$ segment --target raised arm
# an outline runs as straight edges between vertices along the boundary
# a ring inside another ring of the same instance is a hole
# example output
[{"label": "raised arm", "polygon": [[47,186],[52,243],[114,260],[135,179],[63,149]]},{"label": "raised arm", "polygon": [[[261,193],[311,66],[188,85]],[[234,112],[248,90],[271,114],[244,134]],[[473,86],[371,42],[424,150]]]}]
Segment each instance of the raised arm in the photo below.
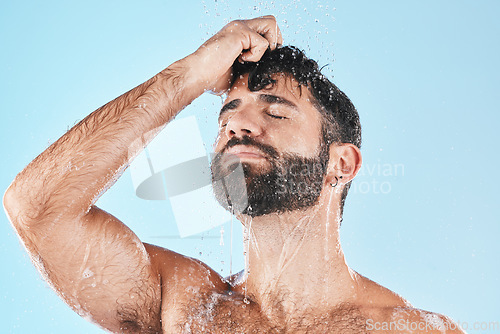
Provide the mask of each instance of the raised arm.
[{"label": "raised arm", "polygon": [[[172,268],[186,262],[165,250],[142,243],[133,232],[117,219],[94,205],[99,196],[113,184],[134,156],[186,105],[207,90],[221,92],[228,88],[228,81],[234,60],[239,57],[248,61],[258,61],[268,46],[274,48],[281,38],[273,16],[244,21],[236,21],[229,24],[191,55],[173,64],[149,80],[114,100],[87,116],[30,163],[15,179],[4,195],[4,208],[11,222],[38,269],[58,293],[74,310],[109,330],[118,332],[151,333],[161,332],[162,302],[162,290],[173,278],[168,269],[160,268],[163,264]],[[163,261],[156,261],[155,256],[161,256]]]}]

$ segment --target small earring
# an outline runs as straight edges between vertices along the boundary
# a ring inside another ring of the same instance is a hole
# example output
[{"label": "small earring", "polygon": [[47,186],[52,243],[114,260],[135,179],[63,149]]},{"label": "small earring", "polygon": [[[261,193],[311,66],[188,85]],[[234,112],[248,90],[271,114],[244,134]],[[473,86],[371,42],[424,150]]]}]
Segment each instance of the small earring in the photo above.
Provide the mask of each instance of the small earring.
[{"label": "small earring", "polygon": [[330,184],[332,187],[336,187],[338,183],[339,178],[342,179],[342,176],[339,177],[335,176],[336,182],[335,184],[330,183]]}]

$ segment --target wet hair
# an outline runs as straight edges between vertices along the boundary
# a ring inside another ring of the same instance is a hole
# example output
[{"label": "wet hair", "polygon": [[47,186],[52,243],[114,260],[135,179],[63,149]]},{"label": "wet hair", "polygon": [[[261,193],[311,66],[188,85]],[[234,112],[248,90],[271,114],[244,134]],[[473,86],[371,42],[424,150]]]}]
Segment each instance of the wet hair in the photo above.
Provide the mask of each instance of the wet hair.
[{"label": "wet hair", "polygon": [[[268,49],[258,62],[242,62],[236,61],[233,66],[233,84],[240,76],[248,73],[248,87],[250,91],[258,91],[276,82],[275,74],[284,74],[296,80],[300,86],[308,89],[312,97],[312,103],[322,116],[322,134],[323,144],[328,147],[333,143],[350,143],[361,148],[361,127],[358,113],[351,101],[340,89],[323,75],[316,61],[307,58],[303,51],[293,46],[283,46],[272,50]],[[350,181],[345,187],[342,194],[340,206],[342,214],[345,201],[350,185]]]}]

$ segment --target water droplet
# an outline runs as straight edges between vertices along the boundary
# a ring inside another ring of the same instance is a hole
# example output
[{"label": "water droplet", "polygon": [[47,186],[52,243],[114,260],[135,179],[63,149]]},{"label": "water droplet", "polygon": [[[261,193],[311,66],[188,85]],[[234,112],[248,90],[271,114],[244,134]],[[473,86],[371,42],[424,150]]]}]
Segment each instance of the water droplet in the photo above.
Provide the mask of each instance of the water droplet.
[{"label": "water droplet", "polygon": [[225,227],[221,226],[220,233],[220,243],[219,241],[220,246],[224,246],[224,228]]}]

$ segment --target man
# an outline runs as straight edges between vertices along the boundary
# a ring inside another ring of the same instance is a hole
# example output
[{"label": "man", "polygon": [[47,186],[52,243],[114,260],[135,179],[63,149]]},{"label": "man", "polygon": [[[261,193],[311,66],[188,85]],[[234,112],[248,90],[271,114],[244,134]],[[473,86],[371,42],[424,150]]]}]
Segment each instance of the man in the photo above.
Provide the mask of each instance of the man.
[{"label": "man", "polygon": [[[346,96],[319,74],[316,63],[306,59],[297,49],[277,47],[283,43],[274,17],[268,16],[249,20],[231,22],[192,54],[168,67],[151,79],[100,108],[75,126],[26,167],[16,178],[4,195],[4,209],[38,269],[64,301],[77,312],[109,331],[121,333],[407,333],[461,333],[447,317],[413,308],[401,297],[351,270],[345,263],[338,232],[346,190],[360,168],[360,129],[356,111]],[[100,194],[111,186],[135,154],[146,144],[182,109],[205,91],[229,94],[221,111],[215,158],[212,165],[215,192],[219,201],[238,216],[248,233],[247,267],[244,273],[226,280],[201,262],[153,245],[142,243],[132,231],[114,217],[94,205]],[[226,180],[237,164],[244,168],[244,189]]]}]

